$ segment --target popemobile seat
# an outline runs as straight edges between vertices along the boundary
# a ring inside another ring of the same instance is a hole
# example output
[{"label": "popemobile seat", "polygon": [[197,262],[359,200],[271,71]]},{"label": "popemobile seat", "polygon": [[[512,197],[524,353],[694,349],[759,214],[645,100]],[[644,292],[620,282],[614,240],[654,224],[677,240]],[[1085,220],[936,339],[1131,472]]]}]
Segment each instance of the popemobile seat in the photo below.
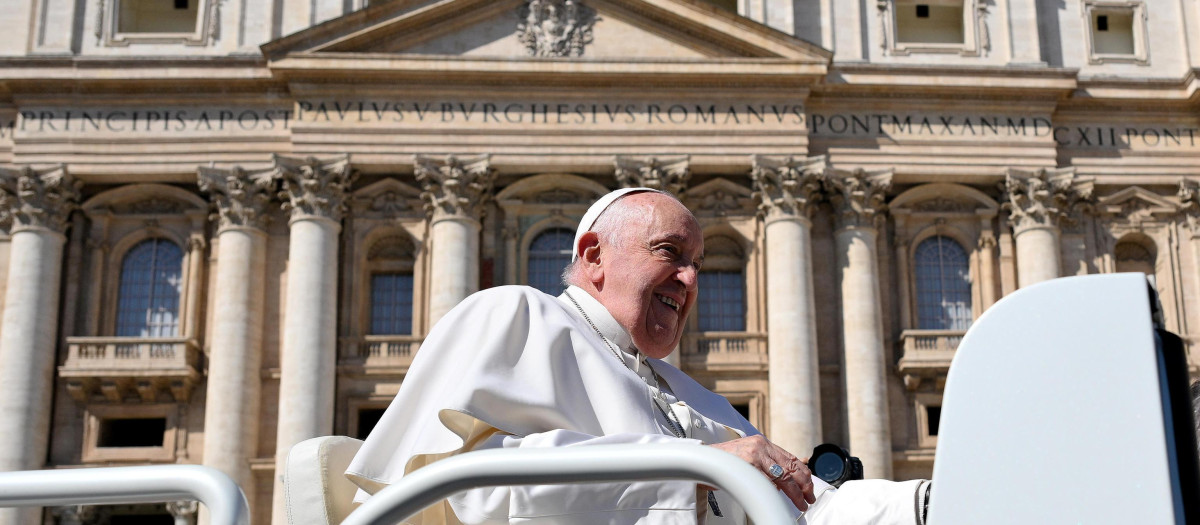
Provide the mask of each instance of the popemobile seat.
[{"label": "popemobile seat", "polygon": [[306,440],[293,446],[288,454],[283,475],[287,521],[290,525],[335,525],[341,523],[355,508],[353,501],[357,488],[344,474],[350,462],[364,441],[344,436],[323,436]]}]

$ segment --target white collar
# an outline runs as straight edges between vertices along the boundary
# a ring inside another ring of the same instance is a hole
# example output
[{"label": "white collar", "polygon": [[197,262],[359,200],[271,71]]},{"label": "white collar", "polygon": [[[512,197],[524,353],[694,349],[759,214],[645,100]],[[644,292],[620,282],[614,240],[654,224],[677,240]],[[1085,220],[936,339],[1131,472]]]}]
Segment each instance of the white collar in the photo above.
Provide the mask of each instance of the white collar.
[{"label": "white collar", "polygon": [[[584,290],[572,285],[567,288],[557,299],[570,306],[570,310],[576,311],[575,302],[583,312],[602,336],[619,348],[626,363],[631,369],[640,370],[641,357],[634,347],[631,336],[627,330],[617,322],[605,306]],[[571,303],[573,298],[575,303]]]}]

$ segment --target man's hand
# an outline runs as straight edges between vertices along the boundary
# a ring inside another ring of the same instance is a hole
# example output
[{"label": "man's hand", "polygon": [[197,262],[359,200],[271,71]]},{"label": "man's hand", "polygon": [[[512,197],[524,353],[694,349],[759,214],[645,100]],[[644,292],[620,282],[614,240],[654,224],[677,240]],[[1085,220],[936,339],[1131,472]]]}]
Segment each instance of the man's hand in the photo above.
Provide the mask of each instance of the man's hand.
[{"label": "man's hand", "polygon": [[751,464],[769,478],[768,469],[776,463],[784,469],[783,475],[772,481],[787,495],[800,511],[807,510],[809,504],[815,502],[814,489],[810,471],[804,462],[785,450],[775,445],[761,435],[757,435],[711,445],[713,447],[735,455]]}]

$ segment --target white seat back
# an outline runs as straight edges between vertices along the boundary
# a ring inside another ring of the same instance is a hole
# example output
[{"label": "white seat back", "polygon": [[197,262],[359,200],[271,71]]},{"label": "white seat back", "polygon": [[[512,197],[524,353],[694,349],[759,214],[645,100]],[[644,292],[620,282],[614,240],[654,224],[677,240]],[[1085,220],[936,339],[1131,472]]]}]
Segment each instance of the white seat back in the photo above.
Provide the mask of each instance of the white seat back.
[{"label": "white seat back", "polygon": [[285,466],[283,483],[288,523],[292,525],[335,525],[340,523],[354,510],[353,499],[358,488],[344,476],[344,472],[363,442],[357,439],[341,436],[324,436],[307,440],[293,446],[289,452]]}]

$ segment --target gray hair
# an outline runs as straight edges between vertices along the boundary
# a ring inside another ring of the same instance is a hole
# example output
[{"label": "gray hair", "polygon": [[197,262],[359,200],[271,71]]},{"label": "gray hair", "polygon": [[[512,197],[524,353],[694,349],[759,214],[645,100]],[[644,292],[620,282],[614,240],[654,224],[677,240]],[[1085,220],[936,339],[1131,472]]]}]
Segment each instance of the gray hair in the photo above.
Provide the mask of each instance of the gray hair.
[{"label": "gray hair", "polygon": [[[645,207],[632,205],[627,201],[626,197],[637,194],[630,194],[617,199],[598,217],[590,230],[597,233],[602,243],[608,246],[623,247],[628,242],[627,227],[637,220],[644,220],[646,213]],[[582,282],[578,269],[581,268],[581,257],[575,259],[565,267],[562,273],[562,282],[567,285],[579,286]],[[674,195],[656,190],[652,192],[668,196],[682,207],[684,206]],[[572,251],[578,248],[572,246]]]}]

